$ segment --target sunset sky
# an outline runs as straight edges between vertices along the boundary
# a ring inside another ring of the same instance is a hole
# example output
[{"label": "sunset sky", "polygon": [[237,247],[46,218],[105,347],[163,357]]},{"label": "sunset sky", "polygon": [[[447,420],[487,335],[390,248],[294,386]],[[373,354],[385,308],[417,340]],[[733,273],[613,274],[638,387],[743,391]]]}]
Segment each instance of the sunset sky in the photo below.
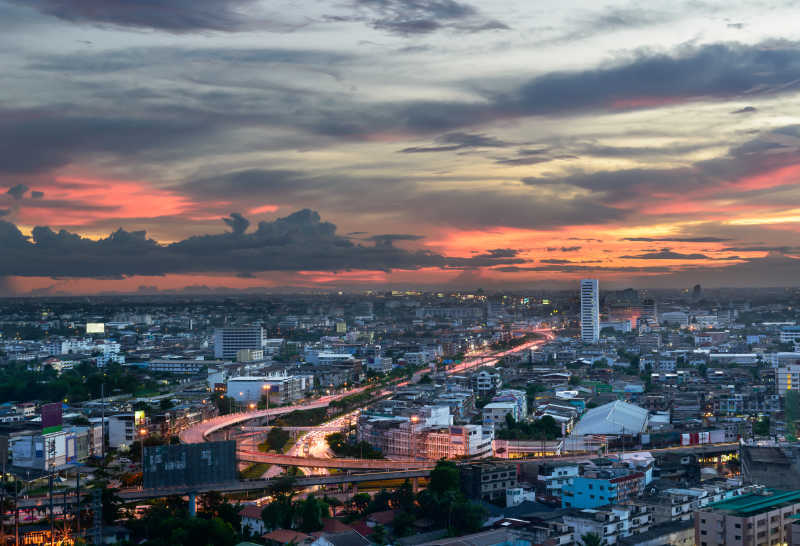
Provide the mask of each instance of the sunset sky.
[{"label": "sunset sky", "polygon": [[800,278],[800,12],[796,2],[721,1],[635,2],[439,0],[0,0],[0,294],[100,293],[211,288],[544,287],[568,285],[583,277],[600,278],[602,287],[795,286]]}]

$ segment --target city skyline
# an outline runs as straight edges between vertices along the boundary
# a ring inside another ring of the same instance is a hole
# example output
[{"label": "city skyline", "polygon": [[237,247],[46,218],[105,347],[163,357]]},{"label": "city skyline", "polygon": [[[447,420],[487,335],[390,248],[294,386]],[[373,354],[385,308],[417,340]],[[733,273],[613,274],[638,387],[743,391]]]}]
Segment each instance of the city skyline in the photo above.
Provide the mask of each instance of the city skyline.
[{"label": "city skyline", "polygon": [[168,6],[107,1],[0,0],[1,55],[6,75],[0,109],[0,296],[156,292],[217,289],[252,290],[406,287],[497,288],[577,287],[581,278],[598,278],[605,288],[655,288],[797,286],[800,209],[800,126],[797,122],[800,49],[793,23],[800,13],[790,2],[650,3],[644,8],[617,1],[602,5],[578,1],[538,7],[525,2],[378,0],[285,4],[253,0],[177,1]]}]

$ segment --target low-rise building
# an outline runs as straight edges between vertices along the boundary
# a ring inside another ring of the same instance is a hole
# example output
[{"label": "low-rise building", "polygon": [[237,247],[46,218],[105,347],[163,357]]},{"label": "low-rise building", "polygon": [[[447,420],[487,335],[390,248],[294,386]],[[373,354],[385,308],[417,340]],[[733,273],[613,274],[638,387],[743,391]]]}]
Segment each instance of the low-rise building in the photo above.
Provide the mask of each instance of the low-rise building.
[{"label": "low-rise building", "polygon": [[583,474],[575,477],[562,486],[562,506],[566,508],[595,508],[610,504],[622,503],[636,497],[643,491],[645,480],[645,473],[637,471],[632,471],[627,468],[612,467],[589,470],[585,470]]},{"label": "low-rise building", "polygon": [[518,487],[517,466],[512,463],[485,462],[467,465],[459,467],[462,489],[469,498],[473,499],[492,500],[505,498],[507,489]]},{"label": "low-rise building", "polygon": [[797,519],[793,517],[800,512],[800,490],[787,491],[766,489],[760,492],[744,495],[737,498],[709,505],[696,511],[694,516],[695,528],[695,543],[699,546],[747,546],[787,544],[791,541],[791,523]]},{"label": "low-rise building", "polygon": [[623,537],[634,537],[648,531],[651,525],[651,520],[646,508],[634,506],[623,506],[615,505],[599,509],[593,509],[571,510],[564,514],[562,518],[564,523],[573,529],[573,533],[575,544],[584,545],[582,537],[591,533],[601,538],[603,544],[610,545],[615,544]]}]

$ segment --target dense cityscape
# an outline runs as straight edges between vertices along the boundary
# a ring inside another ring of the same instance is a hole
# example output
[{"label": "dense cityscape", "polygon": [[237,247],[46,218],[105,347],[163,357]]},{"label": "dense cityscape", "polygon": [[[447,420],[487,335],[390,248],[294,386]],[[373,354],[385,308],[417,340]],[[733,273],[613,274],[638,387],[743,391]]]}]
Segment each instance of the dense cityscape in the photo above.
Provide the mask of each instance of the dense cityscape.
[{"label": "dense cityscape", "polygon": [[800,546],[800,2],[774,0],[0,0],[0,546]]},{"label": "dense cityscape", "polygon": [[268,296],[107,297],[3,300],[0,304],[0,409],[4,507],[0,536],[20,544],[140,543],[287,544],[708,544],[796,543],[800,529],[800,449],[798,445],[800,362],[799,290],[780,289],[605,290],[596,279],[584,279],[572,290],[519,293],[390,291]]}]

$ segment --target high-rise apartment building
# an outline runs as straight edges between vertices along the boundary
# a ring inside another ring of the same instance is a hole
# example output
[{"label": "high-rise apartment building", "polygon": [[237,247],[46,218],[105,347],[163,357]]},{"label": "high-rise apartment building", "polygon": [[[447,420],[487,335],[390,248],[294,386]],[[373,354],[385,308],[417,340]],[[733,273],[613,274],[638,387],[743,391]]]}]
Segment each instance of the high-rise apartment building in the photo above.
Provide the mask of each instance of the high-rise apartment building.
[{"label": "high-rise apartment building", "polygon": [[599,340],[600,327],[599,306],[599,288],[597,279],[582,279],[580,285],[581,307],[581,340],[586,343],[597,343]]},{"label": "high-rise apartment building", "polygon": [[250,326],[246,327],[238,327],[216,328],[214,336],[214,348],[215,358],[222,359],[235,359],[237,355],[238,351],[246,349],[255,350],[262,350],[265,343],[265,334],[262,326]]}]

